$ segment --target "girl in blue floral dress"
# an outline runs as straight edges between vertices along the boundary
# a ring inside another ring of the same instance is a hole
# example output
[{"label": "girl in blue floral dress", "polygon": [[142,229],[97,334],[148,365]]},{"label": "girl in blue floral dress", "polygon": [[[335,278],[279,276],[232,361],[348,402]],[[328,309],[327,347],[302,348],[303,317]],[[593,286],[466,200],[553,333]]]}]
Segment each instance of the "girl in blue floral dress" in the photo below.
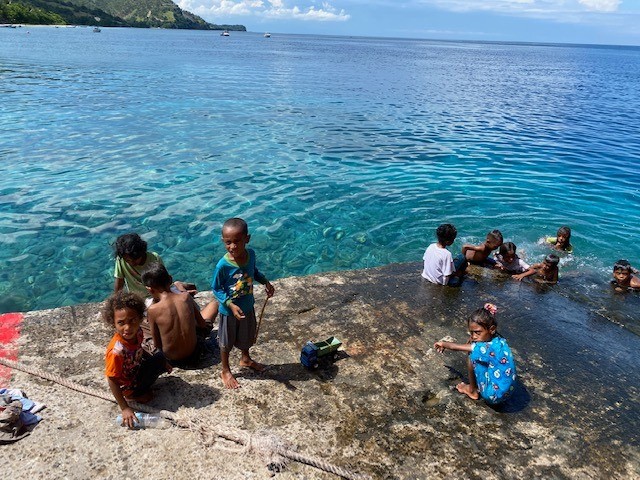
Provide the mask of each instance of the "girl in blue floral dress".
[{"label": "girl in blue floral dress", "polygon": [[468,327],[470,336],[469,343],[461,344],[440,341],[434,344],[434,348],[441,353],[445,350],[452,350],[469,352],[468,364],[469,372],[469,384],[462,382],[457,385],[457,390],[473,399],[477,399],[481,396],[488,404],[497,404],[503,402],[510,396],[514,389],[516,378],[516,371],[512,353],[505,339],[497,333],[497,324],[495,317],[497,306],[487,303],[484,307],[476,310],[468,320]]}]

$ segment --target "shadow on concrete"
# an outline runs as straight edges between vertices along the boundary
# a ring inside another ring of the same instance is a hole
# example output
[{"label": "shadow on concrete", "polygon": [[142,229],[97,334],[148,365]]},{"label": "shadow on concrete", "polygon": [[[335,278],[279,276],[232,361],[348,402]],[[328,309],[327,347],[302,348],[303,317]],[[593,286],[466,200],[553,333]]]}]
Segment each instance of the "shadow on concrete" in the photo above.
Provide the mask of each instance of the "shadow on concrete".
[{"label": "shadow on concrete", "polygon": [[176,412],[180,407],[197,408],[204,408],[216,402],[221,396],[219,390],[208,385],[197,383],[189,383],[177,376],[172,375],[170,376],[160,377],[153,386],[155,397],[149,404],[150,406]]}]

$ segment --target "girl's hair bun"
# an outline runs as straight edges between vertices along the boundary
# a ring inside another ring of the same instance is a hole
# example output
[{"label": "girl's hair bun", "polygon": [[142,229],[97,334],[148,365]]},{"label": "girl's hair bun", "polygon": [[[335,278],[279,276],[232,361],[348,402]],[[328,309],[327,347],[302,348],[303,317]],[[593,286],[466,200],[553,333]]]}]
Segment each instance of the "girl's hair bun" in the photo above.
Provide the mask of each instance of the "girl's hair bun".
[{"label": "girl's hair bun", "polygon": [[494,315],[496,314],[498,310],[497,306],[491,303],[485,303],[484,307],[483,308],[492,315]]}]

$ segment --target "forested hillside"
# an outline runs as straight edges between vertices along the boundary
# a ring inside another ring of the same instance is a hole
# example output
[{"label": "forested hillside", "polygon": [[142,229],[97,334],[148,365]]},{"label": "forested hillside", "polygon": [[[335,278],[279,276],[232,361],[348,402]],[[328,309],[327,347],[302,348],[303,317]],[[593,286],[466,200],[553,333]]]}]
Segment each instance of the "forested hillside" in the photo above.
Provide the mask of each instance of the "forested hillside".
[{"label": "forested hillside", "polygon": [[210,24],[198,16],[183,10],[170,0],[0,0],[0,23],[49,24],[66,24],[112,26],[149,27],[189,29],[225,29],[246,31],[245,27],[241,25],[220,25]]}]

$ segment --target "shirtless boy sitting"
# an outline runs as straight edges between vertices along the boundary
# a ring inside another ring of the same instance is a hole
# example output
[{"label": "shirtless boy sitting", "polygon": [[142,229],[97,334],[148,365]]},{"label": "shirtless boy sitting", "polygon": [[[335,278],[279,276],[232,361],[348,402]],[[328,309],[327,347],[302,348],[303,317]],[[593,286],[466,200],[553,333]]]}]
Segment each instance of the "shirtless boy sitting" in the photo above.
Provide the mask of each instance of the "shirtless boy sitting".
[{"label": "shirtless boy sitting", "polygon": [[152,336],[156,347],[162,351],[167,360],[172,366],[180,368],[192,368],[196,366],[201,356],[203,345],[197,338],[196,326],[205,328],[204,319],[191,295],[185,292],[175,293],[171,290],[172,278],[161,263],[152,263],[142,274],[142,281],[155,301],[148,307],[147,314]]},{"label": "shirtless boy sitting", "polygon": [[499,230],[493,230],[487,234],[485,242],[477,246],[468,244],[463,245],[462,252],[465,256],[467,261],[472,264],[493,267],[496,261],[489,257],[492,251],[500,247],[503,243],[503,236]]}]

